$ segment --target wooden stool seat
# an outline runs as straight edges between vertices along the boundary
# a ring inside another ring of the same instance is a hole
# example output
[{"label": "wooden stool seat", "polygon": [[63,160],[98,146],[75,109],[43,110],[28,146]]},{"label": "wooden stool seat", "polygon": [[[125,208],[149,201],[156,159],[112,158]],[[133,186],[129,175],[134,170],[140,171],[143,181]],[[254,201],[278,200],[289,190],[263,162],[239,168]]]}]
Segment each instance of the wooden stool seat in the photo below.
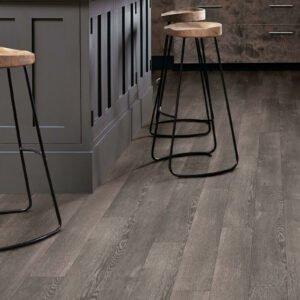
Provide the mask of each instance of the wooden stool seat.
[{"label": "wooden stool seat", "polygon": [[0,68],[7,68],[20,67],[28,65],[31,65],[35,63],[35,55],[31,52],[23,50],[19,50],[1,47],[0,48]]},{"label": "wooden stool seat", "polygon": [[205,20],[206,16],[206,12],[205,9],[201,8],[190,8],[186,9],[182,9],[169,11],[165,13],[164,12],[161,16],[165,22],[169,23],[184,22],[196,22]]},{"label": "wooden stool seat", "polygon": [[184,23],[176,23],[165,26],[165,30],[167,35],[176,37],[187,38],[200,38],[213,37],[217,37],[222,35],[222,24],[213,22],[186,22]]}]

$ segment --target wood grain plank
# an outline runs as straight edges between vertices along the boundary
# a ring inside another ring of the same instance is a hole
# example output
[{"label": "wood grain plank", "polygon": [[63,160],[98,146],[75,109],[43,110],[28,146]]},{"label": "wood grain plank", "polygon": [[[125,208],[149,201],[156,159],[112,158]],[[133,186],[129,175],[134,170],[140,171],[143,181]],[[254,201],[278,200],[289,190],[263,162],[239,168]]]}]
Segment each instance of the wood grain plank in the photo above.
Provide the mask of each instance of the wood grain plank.
[{"label": "wood grain plank", "polygon": [[[8,252],[2,253],[0,255],[5,257],[2,262],[0,276],[0,291],[2,299],[9,299],[11,296],[18,288],[30,271],[30,267],[32,263],[41,257],[47,250],[59,235],[56,235],[50,239],[30,247]],[[14,232],[18,232],[22,238],[32,237],[40,229],[45,230],[45,224],[49,226],[53,220],[48,211],[49,207],[45,203],[49,200],[48,196],[38,195],[34,198],[36,203],[34,211],[26,216],[28,217],[20,216],[13,225],[10,235],[13,236]],[[67,224],[70,219],[77,210],[81,203],[82,199],[80,196],[68,195],[62,195],[57,198],[60,204],[61,212],[65,224]]]},{"label": "wood grain plank", "polygon": [[[6,211],[4,210],[18,209],[25,208],[28,202],[25,195],[13,194],[8,195],[3,193],[0,197],[0,210]],[[0,222],[1,228],[4,228],[8,226],[14,222],[13,220],[17,217],[16,214],[11,214],[9,215],[1,215],[0,218]]]},{"label": "wood grain plank", "polygon": [[[259,111],[260,107],[260,101],[255,99],[255,103],[247,103],[245,111],[241,121],[241,125],[239,133],[239,143],[240,163],[237,170],[233,173],[228,190],[228,202],[225,210],[223,226],[213,278],[210,297],[212,299],[247,299],[250,276],[250,267],[252,232],[252,228],[254,220],[255,197],[254,193],[255,189],[255,178],[257,167],[257,162],[259,147],[259,133],[260,127],[263,121],[262,115]],[[250,105],[255,105],[248,110]]]},{"label": "wood grain plank", "polygon": [[[151,187],[138,211],[128,219],[128,229],[122,237],[118,246],[106,263],[104,267],[98,266],[94,276],[85,289],[84,294],[86,298],[91,297],[91,295],[105,299],[127,299],[135,283],[137,277],[144,264],[157,233],[159,230],[163,214],[162,213],[166,208],[170,200],[172,188],[175,184],[171,183],[160,175]],[[97,276],[101,269],[102,276]],[[103,274],[108,274],[103,278]]]},{"label": "wood grain plank", "polygon": [[259,147],[259,140],[258,133],[261,122],[260,116],[254,124],[253,121],[253,115],[245,114],[242,120],[239,137],[239,144],[240,162],[237,170],[233,173],[229,188],[229,200],[224,219],[224,226],[252,226],[254,214],[254,192],[255,178],[257,167],[257,162]]},{"label": "wood grain plank", "polygon": [[252,237],[252,229],[246,226],[235,227],[226,227],[222,230],[215,271],[211,290],[210,299],[215,300],[225,300],[248,299],[248,295],[249,273],[251,253],[250,252]]},{"label": "wood grain plank", "polygon": [[[86,297],[82,294],[88,280],[89,281],[92,276],[106,276],[100,272],[108,259],[119,243],[122,237],[127,231],[127,220],[123,218],[103,218],[99,223],[97,227],[97,238],[90,238],[85,244],[79,255],[66,275],[60,285],[55,295],[54,299],[64,299],[68,300],[75,299],[83,299]],[[94,273],[96,268],[100,271],[96,274]]]},{"label": "wood grain plank", "polygon": [[209,291],[177,291],[172,294],[171,300],[209,300],[210,293],[209,292]]},{"label": "wood grain plank", "polygon": [[189,238],[185,247],[181,264],[175,282],[171,299],[176,292],[181,291],[206,291],[210,290],[215,267],[218,248],[223,222],[224,213],[227,201],[227,191],[223,189],[206,189],[204,188],[199,201],[195,217],[190,231]]},{"label": "wood grain plank", "polygon": [[261,128],[260,132],[279,132],[280,130],[280,106],[279,102],[278,97],[274,95],[273,97],[267,97],[262,100],[262,110],[263,118],[264,122],[262,127]]},{"label": "wood grain plank", "polygon": [[[65,228],[63,232],[59,235],[55,241],[47,251],[32,267],[32,276],[39,277],[58,277],[65,276],[67,272],[72,265],[96,225],[103,216],[127,180],[129,174],[125,174],[125,175],[103,185],[92,195],[87,196],[83,198],[83,202],[76,213]],[[70,249],[67,251],[64,249]]]},{"label": "wood grain plank", "polygon": [[281,135],[282,178],[283,182],[283,198],[284,196],[286,206],[285,211],[285,217],[287,229],[286,241],[287,245],[288,280],[288,298],[294,300],[298,299],[300,292],[300,211],[300,163],[299,159],[300,147],[300,125],[296,102],[290,100],[289,103],[282,104],[281,117],[281,124],[282,128]]},{"label": "wood grain plank", "polygon": [[284,217],[285,202],[282,195],[281,149],[280,136],[278,131],[273,133],[260,134],[260,148],[259,153],[257,178],[255,196],[256,194],[255,219],[253,231],[251,275],[250,292],[250,299],[266,299],[272,292],[275,296],[271,299],[287,299],[287,266],[286,243],[286,229]]},{"label": "wood grain plank", "polygon": [[173,278],[172,274],[176,273],[178,266],[178,262],[182,254],[182,244],[178,243],[167,243],[163,242],[157,243],[155,242],[151,248],[148,256],[139,276],[139,279],[132,294],[130,295],[131,299],[135,299],[140,300],[145,299],[145,295],[147,295],[147,299],[154,299],[152,300],[161,299],[168,299],[173,282]]},{"label": "wood grain plank", "polygon": [[53,299],[53,295],[54,296],[59,285],[62,280],[61,276],[56,278],[50,277],[28,277],[22,284],[17,291],[13,294],[12,299],[16,300],[35,299],[39,299],[48,300]]}]

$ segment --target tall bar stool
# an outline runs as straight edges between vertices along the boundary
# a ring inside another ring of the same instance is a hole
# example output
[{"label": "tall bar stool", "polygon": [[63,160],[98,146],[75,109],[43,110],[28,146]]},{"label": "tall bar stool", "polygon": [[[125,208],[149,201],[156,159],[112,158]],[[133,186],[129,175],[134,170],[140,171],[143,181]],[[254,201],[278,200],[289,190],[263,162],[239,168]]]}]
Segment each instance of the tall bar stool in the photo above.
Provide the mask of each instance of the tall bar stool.
[{"label": "tall bar stool", "polygon": [[[197,22],[202,21],[206,19],[206,13],[205,9],[201,8],[188,8],[186,9],[181,9],[169,11],[162,14],[161,16],[164,22],[169,25],[173,23],[182,22]],[[158,121],[162,124],[171,123],[172,116],[166,112],[162,111],[162,105],[167,75],[167,61],[168,60],[164,59],[163,64],[161,71],[160,78],[158,81],[158,88],[154,106],[153,109],[149,131],[151,135],[154,135],[154,122],[157,122],[157,113],[156,115],[157,106],[159,106],[160,114],[168,118],[168,120],[164,120]],[[179,119],[178,122],[187,123],[193,122],[194,123],[202,123],[207,125],[207,130],[204,132],[188,134],[177,134],[175,138],[182,138],[204,136],[209,134],[211,130],[211,124],[209,116],[209,111],[208,100],[204,91],[204,96],[206,115],[207,119]],[[164,52],[164,57],[170,57],[171,48],[169,47],[170,39],[169,35],[165,35]],[[156,134],[157,137],[162,138],[172,138],[172,134]],[[204,78],[201,79],[204,81]]]},{"label": "tall bar stool", "polygon": [[[35,55],[31,52],[12,49],[0,47],[0,68],[7,70],[8,81],[13,114],[16,130],[18,145],[22,166],[25,182],[28,199],[28,205],[24,208],[14,210],[0,211],[0,215],[15,214],[28,212],[32,206],[32,196],[25,161],[24,153],[28,152],[36,154],[42,158],[52,198],[53,205],[55,210],[58,226],[53,230],[47,233],[29,240],[24,241],[0,248],[0,251],[4,251],[11,250],[31,245],[46,239],[56,234],[61,230],[62,222],[50,174],[47,161],[40,129],[36,111],[35,104],[26,67],[26,66],[35,64]],[[30,102],[40,150],[24,148],[22,142],[16,106],[12,81],[11,68],[16,68],[19,67],[23,67],[25,78],[30,100]]]},{"label": "tall bar stool", "polygon": [[[182,39],[181,58],[180,64],[179,81],[177,89],[177,93],[175,110],[175,114],[171,115],[173,124],[172,137],[169,156],[157,158],[155,152],[158,129],[160,125],[161,112],[158,104],[156,107],[156,116],[155,131],[153,137],[152,152],[152,156],[156,161],[168,159],[169,161],[169,171],[175,176],[183,178],[207,177],[221,175],[233,171],[237,166],[239,161],[239,157],[230,107],[223,70],[217,38],[222,35],[222,24],[211,22],[187,22],[183,23],[171,24],[165,27],[165,31],[170,40],[168,47],[168,53],[170,51],[174,37]],[[213,149],[205,152],[193,152],[174,154],[174,145],[176,137],[176,131],[178,120],[178,111],[180,100],[181,85],[183,69],[185,47],[187,38],[193,38],[195,41],[199,63],[199,66],[202,82],[204,77],[204,92],[208,100],[210,118],[214,141]],[[213,108],[206,62],[205,47],[204,40],[207,38],[213,38],[214,40],[218,61],[218,65],[225,97],[226,110],[228,117],[232,141],[235,160],[233,164],[225,169],[208,172],[202,172],[194,174],[182,174],[176,173],[173,169],[173,159],[177,157],[192,156],[211,156],[217,146],[217,142],[215,129]],[[166,74],[166,65],[164,64],[163,74]],[[168,56],[164,55],[164,60],[166,60]]]}]

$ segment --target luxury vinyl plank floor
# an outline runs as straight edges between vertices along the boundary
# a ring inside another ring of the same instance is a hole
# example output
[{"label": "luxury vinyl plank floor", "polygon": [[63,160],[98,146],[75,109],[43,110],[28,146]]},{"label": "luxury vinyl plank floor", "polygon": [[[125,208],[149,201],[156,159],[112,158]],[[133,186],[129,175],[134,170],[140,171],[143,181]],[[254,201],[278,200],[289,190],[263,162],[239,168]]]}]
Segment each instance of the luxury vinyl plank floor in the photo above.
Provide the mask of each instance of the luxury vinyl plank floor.
[{"label": "luxury vinyl plank floor", "polygon": [[[51,299],[65,300],[84,299],[117,300],[265,300],[300,299],[300,84],[300,71],[245,72],[226,72],[229,93],[240,155],[240,164],[236,171],[225,176],[203,179],[178,179],[169,174],[166,161],[153,164],[150,157],[151,141],[147,128],[142,129],[116,163],[105,183],[92,195],[58,195],[64,222],[64,229],[60,234],[40,244],[12,252],[0,253],[0,300]],[[177,158],[173,166],[180,172],[210,171],[230,165],[234,158],[219,76],[217,72],[209,72],[215,109],[218,146],[213,158]],[[33,212],[22,216],[0,216],[0,243],[36,234],[54,223],[48,196],[34,195],[35,205]],[[187,71],[184,75],[180,116],[204,117],[201,87],[199,83],[199,74]],[[207,137],[200,139],[179,140],[176,144],[176,151],[202,150],[211,148],[212,139]],[[165,97],[164,110],[174,110],[176,73],[170,72]],[[22,205],[23,195],[0,195],[0,209]],[[160,140],[157,149],[157,155],[168,154],[169,140]],[[192,132],[201,129],[198,125],[179,125],[179,132],[185,128]],[[162,132],[170,132],[170,127],[165,125]]]}]

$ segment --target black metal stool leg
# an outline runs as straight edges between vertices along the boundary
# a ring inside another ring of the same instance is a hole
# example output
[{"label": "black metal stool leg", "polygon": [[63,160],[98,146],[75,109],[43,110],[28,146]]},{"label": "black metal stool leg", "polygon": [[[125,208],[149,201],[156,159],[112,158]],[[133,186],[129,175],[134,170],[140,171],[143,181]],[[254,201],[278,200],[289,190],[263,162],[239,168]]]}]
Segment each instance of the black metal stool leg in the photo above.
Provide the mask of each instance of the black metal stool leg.
[{"label": "black metal stool leg", "polygon": [[[204,78],[203,70],[200,67],[201,85],[202,83],[203,95],[205,104],[205,108],[207,119],[209,122],[209,131],[211,128],[211,122],[213,121],[211,117],[212,113],[209,108],[209,101],[207,93],[207,91]],[[198,49],[197,43],[197,39],[195,39],[197,52],[199,58],[200,56],[201,58],[201,52],[199,47]],[[200,60],[199,61],[200,63]]]},{"label": "black metal stool leg", "polygon": [[226,104],[226,108],[229,120],[230,127],[231,131],[233,145],[234,147],[235,157],[236,161],[234,165],[233,164],[233,169],[236,168],[239,162],[239,157],[237,145],[234,128],[231,112],[228,96],[227,91],[224,75],[223,68],[220,55],[217,38],[214,38],[215,44],[218,60],[219,70],[221,75],[222,85],[223,87]]},{"label": "black metal stool leg", "polygon": [[[203,91],[205,95],[206,104],[206,108],[207,114],[210,120],[210,125],[212,129],[213,137],[213,148],[208,152],[211,154],[216,150],[217,146],[217,142],[215,126],[214,117],[214,113],[211,96],[210,88],[207,71],[206,66],[206,62],[205,51],[204,47],[200,48],[199,38],[196,38],[195,40],[198,59],[200,69],[201,79],[202,84],[204,88]],[[201,52],[201,48],[202,48],[202,55]]]},{"label": "black metal stool leg", "polygon": [[45,234],[32,239],[0,248],[0,251],[6,251],[28,246],[36,243],[46,239],[56,234],[61,230],[62,222],[60,213],[55,194],[50,174],[44,148],[38,120],[36,112],[35,105],[32,93],[30,86],[30,83],[26,67],[24,67],[24,72],[32,110],[35,125],[39,143],[40,151],[28,149],[24,149],[22,146],[19,128],[16,111],[15,101],[14,101],[12,85],[10,70],[8,68],[9,85],[10,85],[13,107],[14,114],[16,117],[16,123],[17,133],[20,150],[21,157],[24,151],[28,152],[32,152],[41,155],[45,169],[46,174],[51,194],[52,200],[56,215],[58,226],[53,230]]},{"label": "black metal stool leg", "polygon": [[152,135],[154,134],[153,127],[154,120],[158,103],[159,103],[159,98],[160,100],[163,96],[162,95],[162,90],[164,90],[165,82],[166,78],[165,74],[167,70],[167,65],[166,67],[167,61],[167,59],[166,58],[168,53],[169,37],[167,34],[165,37],[164,50],[163,59],[163,63],[161,71],[160,80],[159,80],[157,93],[153,109],[150,126],[149,129],[150,134]]},{"label": "black metal stool leg", "polygon": [[160,115],[161,113],[160,108],[163,95],[163,92],[164,78],[166,76],[167,72],[166,60],[168,55],[170,55],[173,41],[173,37],[170,37],[169,40],[168,50],[167,51],[166,56],[164,56],[163,69],[162,71],[163,77],[161,80],[163,80],[161,83],[160,81],[160,91],[157,96],[156,105],[155,119],[154,130],[152,146],[151,153],[153,160],[159,160],[155,155],[155,151],[156,143],[158,136],[158,128],[160,121]]},{"label": "black metal stool leg", "polygon": [[[217,146],[217,140],[214,119],[215,121],[214,113],[214,109],[213,109],[211,93],[210,87],[206,62],[206,57],[204,43],[202,39],[201,40],[201,49],[199,39],[196,39],[196,46],[200,67],[202,70],[201,65],[203,66],[203,75],[206,88],[208,101],[209,109],[211,114],[210,116],[211,120],[211,124],[213,136],[213,148],[210,153],[212,153],[216,150]],[[201,51],[202,49],[202,53],[201,55]]]},{"label": "black metal stool leg", "polygon": [[177,90],[177,94],[175,110],[173,127],[171,145],[170,149],[169,162],[169,169],[171,173],[173,173],[172,166],[172,162],[174,150],[175,137],[177,124],[178,111],[179,107],[180,96],[181,90],[181,86],[183,71],[184,56],[185,50],[186,38],[183,38],[182,44],[181,57],[180,69],[178,86]]},{"label": "black metal stool leg", "polygon": [[33,114],[33,116],[36,126],[35,125],[38,138],[41,154],[43,161],[48,182],[52,198],[52,199],[56,214],[59,225],[61,228],[62,222],[58,206],[56,197],[53,186],[47,161],[43,143],[42,136],[40,130],[39,123],[35,107],[35,105],[32,93],[30,86],[30,83],[27,70],[24,66],[24,70],[27,86],[28,92],[30,97],[30,101]]},{"label": "black metal stool leg", "polygon": [[[237,167],[239,159],[236,141],[234,130],[233,123],[231,115],[229,102],[226,87],[223,71],[217,40],[215,38],[215,43],[218,59],[218,63],[221,76],[225,99],[226,103],[226,107],[228,115],[230,126],[233,144],[235,153],[235,163],[231,166],[221,170],[209,172],[194,174],[179,174],[175,172],[172,168],[172,158],[175,158],[170,155],[169,164],[169,169],[172,174],[180,178],[195,178],[210,177],[222,175],[233,171]],[[196,41],[197,47],[197,51],[199,56],[200,62],[203,61],[204,77],[209,101],[209,104],[212,115],[211,114],[213,132],[215,133],[214,122],[213,123],[214,117],[213,107],[212,105],[210,89],[207,68],[206,64],[205,51],[203,40],[201,38],[201,45],[203,56],[201,59],[201,53],[200,49],[199,40]],[[173,146],[172,144],[171,149],[171,153],[172,151]],[[213,136],[216,138],[216,135]],[[176,124],[174,127],[176,128]]]},{"label": "black metal stool leg", "polygon": [[24,154],[21,137],[19,124],[16,106],[15,101],[14,93],[11,76],[11,72],[10,69],[7,69],[7,73],[9,86],[10,96],[11,101],[14,120],[15,125],[18,144],[19,151],[20,155],[25,182],[26,190],[28,198],[28,206],[22,209],[16,209],[12,210],[0,211],[0,215],[8,214],[21,213],[28,211],[32,206],[32,198],[31,193],[28,176]]},{"label": "black metal stool leg", "polygon": [[[155,102],[152,114],[151,121],[149,129],[149,133],[153,136],[155,134],[155,130],[153,130],[154,125],[155,115],[159,108],[160,115],[167,117],[172,119],[170,120],[165,120],[159,121],[159,124],[173,123],[174,116],[162,111],[162,103],[164,98],[164,94],[166,81],[168,70],[167,62],[167,58],[170,57],[170,51],[167,50],[170,49],[168,42],[172,43],[171,38],[166,34],[165,40],[163,61],[163,65],[161,70],[161,74],[159,83]],[[207,112],[208,106],[207,102],[206,93],[204,97],[207,119],[190,119],[186,118],[182,119],[178,119],[177,122],[184,123],[198,123],[207,125],[207,130],[202,132],[187,134],[177,134],[175,138],[189,138],[205,136],[209,134],[211,130],[209,115],[208,110]],[[156,138],[172,138],[172,134],[156,134]],[[160,103],[159,107],[156,106]],[[204,85],[202,89],[205,89]]]}]

